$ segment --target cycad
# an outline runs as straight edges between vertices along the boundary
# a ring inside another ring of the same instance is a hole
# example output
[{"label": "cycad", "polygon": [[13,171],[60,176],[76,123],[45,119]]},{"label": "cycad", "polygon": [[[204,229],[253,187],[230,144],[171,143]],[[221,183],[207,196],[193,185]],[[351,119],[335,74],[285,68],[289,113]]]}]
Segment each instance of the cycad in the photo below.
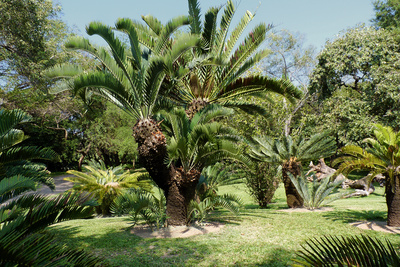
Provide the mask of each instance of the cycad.
[{"label": "cycad", "polygon": [[128,170],[122,173],[119,168],[112,168],[104,170],[95,168],[90,166],[84,166],[86,172],[81,172],[73,170],[67,171],[67,173],[75,175],[70,177],[64,178],[66,180],[74,183],[73,190],[92,193],[98,201],[100,205],[98,212],[104,215],[110,215],[110,207],[116,197],[122,193],[124,189],[133,188],[142,188],[150,191],[152,188],[148,180],[140,180],[140,178],[147,178],[147,173],[143,170],[138,170],[132,173]]},{"label": "cycad", "polygon": [[328,132],[324,133],[319,133],[312,136],[308,139],[302,138],[295,140],[290,136],[286,136],[279,140],[266,136],[254,137],[251,146],[251,155],[254,159],[265,162],[279,164],[282,168],[282,177],[285,188],[287,203],[290,208],[303,207],[303,200],[288,176],[289,172],[296,178],[301,175],[302,169],[302,162],[305,162],[329,156],[335,153],[336,147],[335,141]]},{"label": "cycad", "polygon": [[[32,194],[20,196],[22,193],[36,189],[39,182],[54,187],[54,182],[47,174],[31,176],[37,165],[29,163],[31,159],[56,159],[56,155],[52,150],[24,146],[20,143],[24,138],[23,132],[14,128],[18,123],[27,122],[31,118],[21,110],[13,110],[9,111],[1,110],[0,115],[0,237],[0,266],[36,266],[72,264],[78,266],[93,266],[100,263],[99,259],[84,252],[70,249],[56,242],[52,236],[41,231],[49,225],[66,220],[89,217],[92,213],[92,207],[93,203],[91,195],[71,194],[61,195],[55,198]],[[19,143],[19,148],[13,147]],[[10,172],[14,174],[9,176]]]},{"label": "cycad", "polygon": [[[242,154],[238,142],[240,139],[231,128],[223,126],[214,119],[223,116],[227,116],[232,110],[214,105],[210,105],[197,114],[190,120],[183,109],[177,109],[167,113],[163,113],[165,126],[171,137],[168,145],[169,165],[176,170],[172,185],[167,194],[167,214],[169,222],[175,224],[179,224],[186,223],[188,218],[187,211],[189,203],[194,198],[196,186],[200,178],[200,175],[204,167],[208,166],[227,158],[238,160],[244,162],[248,161],[246,157]],[[179,203],[179,206],[169,207],[170,203]]]},{"label": "cycad", "polygon": [[357,146],[351,145],[342,148],[341,152],[346,155],[339,158],[332,163],[335,165],[341,163],[338,169],[338,173],[342,172],[346,175],[354,171],[363,170],[367,170],[371,172],[369,177],[373,178],[378,174],[384,175],[386,180],[385,185],[385,189],[386,201],[388,209],[388,218],[387,222],[389,226],[400,226],[400,132],[395,132],[391,127],[375,124],[373,133],[375,138],[368,138],[363,141],[368,145],[365,149]]}]

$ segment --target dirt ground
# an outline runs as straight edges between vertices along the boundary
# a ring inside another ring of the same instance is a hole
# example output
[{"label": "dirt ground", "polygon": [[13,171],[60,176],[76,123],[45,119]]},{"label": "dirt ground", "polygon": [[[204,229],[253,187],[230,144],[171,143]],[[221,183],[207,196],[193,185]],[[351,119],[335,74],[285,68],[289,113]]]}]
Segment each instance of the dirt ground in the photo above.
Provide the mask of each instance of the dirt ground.
[{"label": "dirt ground", "polygon": [[[136,226],[132,228],[131,233],[144,238],[185,238],[197,235],[212,233],[218,232],[223,229],[224,225],[220,223],[204,223],[204,224],[192,226],[179,226],[164,228],[153,232],[148,226]],[[350,225],[366,230],[382,231],[387,233],[400,234],[400,227],[390,227],[383,221],[363,221],[359,222],[354,222]],[[63,178],[69,176],[67,175],[54,177],[55,185],[56,187],[54,191],[51,190],[47,187],[43,187],[37,191],[37,193],[48,194],[56,194],[61,193],[71,188],[73,184],[70,182],[63,180]],[[283,209],[278,211],[287,212],[320,212],[331,211],[333,208],[321,208],[316,210],[298,209]]]}]

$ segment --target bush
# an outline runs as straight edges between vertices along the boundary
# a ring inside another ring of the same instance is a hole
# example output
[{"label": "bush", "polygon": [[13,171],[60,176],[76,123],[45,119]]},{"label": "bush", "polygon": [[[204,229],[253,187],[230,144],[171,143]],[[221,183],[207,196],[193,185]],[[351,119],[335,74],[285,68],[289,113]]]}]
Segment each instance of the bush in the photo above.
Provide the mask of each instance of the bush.
[{"label": "bush", "polygon": [[253,169],[246,172],[246,184],[252,197],[255,199],[261,208],[266,208],[269,203],[271,203],[273,197],[277,188],[278,188],[280,179],[277,173],[275,165],[263,162],[258,162],[254,165]]}]

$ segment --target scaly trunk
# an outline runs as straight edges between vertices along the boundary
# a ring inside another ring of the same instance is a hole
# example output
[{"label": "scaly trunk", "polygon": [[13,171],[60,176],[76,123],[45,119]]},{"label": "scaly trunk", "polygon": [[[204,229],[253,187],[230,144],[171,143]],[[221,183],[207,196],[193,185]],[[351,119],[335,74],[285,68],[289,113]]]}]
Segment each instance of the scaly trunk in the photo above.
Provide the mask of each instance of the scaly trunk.
[{"label": "scaly trunk", "polygon": [[388,213],[387,224],[388,226],[399,227],[400,227],[400,178],[397,174],[393,178],[394,180],[392,184],[391,181],[386,178],[386,201],[388,209]]},{"label": "scaly trunk", "polygon": [[190,202],[194,198],[196,186],[200,177],[200,172],[194,170],[186,174],[181,168],[168,167],[165,161],[167,154],[166,139],[159,126],[153,119],[145,119],[138,122],[133,128],[133,135],[138,145],[139,161],[142,166],[146,168],[154,182],[164,191],[167,203],[167,225],[186,225],[188,220],[187,215],[187,209]]},{"label": "scaly trunk", "polygon": [[283,182],[285,187],[285,191],[287,200],[287,204],[289,208],[299,208],[303,207],[304,200],[302,198],[298,192],[295,186],[291,181],[290,178],[287,173],[291,173],[296,178],[301,175],[301,173],[302,167],[300,162],[297,162],[295,158],[291,158],[289,161],[285,161],[282,166],[282,174]]},{"label": "scaly trunk", "polygon": [[172,179],[169,184],[167,202],[167,224],[175,226],[178,225],[186,225],[188,222],[188,208],[190,201],[194,199],[195,195],[195,189],[200,177],[200,172],[196,170],[192,170],[187,173],[180,167],[176,169],[172,167],[174,175]]},{"label": "scaly trunk", "polygon": [[154,182],[164,191],[166,198],[168,193],[168,186],[171,174],[170,169],[165,162],[167,155],[166,139],[159,126],[153,119],[144,119],[137,122],[133,129],[133,135],[138,145],[139,162],[149,173]]}]

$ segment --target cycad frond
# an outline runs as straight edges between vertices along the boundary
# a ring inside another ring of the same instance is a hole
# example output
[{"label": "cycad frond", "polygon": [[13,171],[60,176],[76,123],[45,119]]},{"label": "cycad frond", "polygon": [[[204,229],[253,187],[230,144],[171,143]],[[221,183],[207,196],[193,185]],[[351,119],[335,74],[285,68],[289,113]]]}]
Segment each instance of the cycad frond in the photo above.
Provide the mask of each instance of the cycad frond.
[{"label": "cycad frond", "polygon": [[294,266],[366,266],[400,266],[400,258],[397,252],[389,241],[386,240],[386,245],[378,239],[363,235],[359,236],[350,236],[346,237],[328,236],[324,236],[320,238],[315,238],[307,240],[305,245],[302,245],[303,249],[296,254],[303,259],[302,260],[294,259],[297,264]]}]

